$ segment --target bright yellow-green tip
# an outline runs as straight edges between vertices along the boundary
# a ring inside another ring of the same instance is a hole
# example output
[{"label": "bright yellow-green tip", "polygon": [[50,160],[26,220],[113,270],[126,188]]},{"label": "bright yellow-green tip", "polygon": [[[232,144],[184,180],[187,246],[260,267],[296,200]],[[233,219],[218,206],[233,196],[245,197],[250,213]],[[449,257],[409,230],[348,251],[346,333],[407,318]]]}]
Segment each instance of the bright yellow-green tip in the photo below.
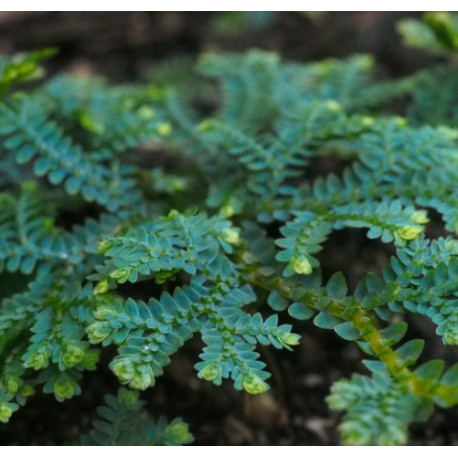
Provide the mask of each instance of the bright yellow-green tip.
[{"label": "bright yellow-green tip", "polygon": [[220,367],[213,365],[207,365],[200,373],[201,377],[205,380],[210,381],[214,380],[220,376],[222,371]]},{"label": "bright yellow-green tip", "polygon": [[254,395],[256,394],[260,394],[267,391],[269,389],[269,385],[262,380],[257,376],[256,375],[248,379],[243,382],[243,386],[245,390],[249,393]]},{"label": "bright yellow-green tip", "polygon": [[424,228],[419,226],[405,226],[396,231],[398,235],[402,238],[406,240],[412,240],[418,237],[420,233],[422,233]]},{"label": "bright yellow-green tip", "polygon": [[236,229],[230,228],[226,228],[223,232],[223,240],[230,244],[238,244],[240,241],[240,237],[239,233]]},{"label": "bright yellow-green tip", "polygon": [[293,269],[296,273],[301,275],[302,274],[307,275],[311,273],[312,271],[312,267],[310,263],[307,258],[303,257],[297,257],[292,260],[292,264],[291,264]]}]

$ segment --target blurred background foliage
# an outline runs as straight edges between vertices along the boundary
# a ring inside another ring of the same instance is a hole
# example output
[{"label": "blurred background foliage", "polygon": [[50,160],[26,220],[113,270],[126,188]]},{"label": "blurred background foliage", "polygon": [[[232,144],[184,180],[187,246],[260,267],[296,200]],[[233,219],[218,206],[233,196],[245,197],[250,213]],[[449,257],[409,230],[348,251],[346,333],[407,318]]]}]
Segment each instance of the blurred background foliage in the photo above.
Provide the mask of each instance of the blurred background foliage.
[{"label": "blurred background foliage", "polygon": [[93,73],[104,74],[117,81],[135,80],[143,76],[151,64],[172,57],[193,58],[203,52],[223,50],[239,51],[254,48],[278,51],[284,59],[302,61],[317,60],[327,57],[339,57],[357,53],[370,53],[374,55],[384,76],[397,76],[407,74],[427,65],[435,63],[438,59],[420,50],[404,47],[395,26],[400,20],[421,18],[422,13],[416,12],[198,12],[0,12],[0,54],[53,46],[60,48],[59,58],[53,60],[54,69],[65,69],[77,73]]}]

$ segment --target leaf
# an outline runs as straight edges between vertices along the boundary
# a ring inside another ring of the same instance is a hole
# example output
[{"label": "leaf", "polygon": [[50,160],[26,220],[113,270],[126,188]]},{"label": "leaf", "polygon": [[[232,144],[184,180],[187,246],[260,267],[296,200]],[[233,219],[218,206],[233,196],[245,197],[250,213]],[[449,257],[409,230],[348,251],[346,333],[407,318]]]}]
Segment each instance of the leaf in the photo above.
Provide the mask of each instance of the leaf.
[{"label": "leaf", "polygon": [[444,361],[436,359],[425,363],[416,369],[415,373],[419,375],[420,377],[425,378],[430,380],[434,380],[438,379],[442,373],[444,366]]},{"label": "leaf", "polygon": [[24,164],[30,160],[34,155],[36,151],[35,152],[35,147],[31,145],[25,145],[19,149],[16,153],[16,159],[19,164]]},{"label": "leaf", "polygon": [[34,167],[34,172],[39,176],[44,176],[50,169],[52,165],[50,160],[49,159],[45,157],[41,157],[35,162]]},{"label": "leaf", "polygon": [[395,351],[403,361],[405,366],[414,364],[420,355],[423,349],[424,345],[424,341],[420,339],[415,339],[406,343]]},{"label": "leaf", "polygon": [[369,273],[366,278],[366,284],[369,292],[374,291],[379,292],[383,291],[385,285],[383,281],[376,275],[372,273]]},{"label": "leaf", "polygon": [[407,324],[404,322],[398,322],[380,331],[380,333],[390,346],[395,344],[399,342],[404,336],[407,331]]},{"label": "leaf", "polygon": [[385,375],[389,375],[389,373],[386,367],[385,363],[384,363],[380,361],[372,360],[362,360],[362,362],[371,372],[375,373],[379,373]]},{"label": "leaf", "polygon": [[345,279],[341,272],[336,272],[338,273],[333,274],[327,284],[326,289],[327,294],[331,297],[335,299],[342,299],[346,297],[347,291],[347,287]]},{"label": "leaf", "polygon": [[381,228],[378,226],[374,226],[372,227],[371,227],[367,234],[367,237],[370,239],[375,239],[381,236],[382,234],[382,228]]},{"label": "leaf", "polygon": [[31,273],[34,269],[36,265],[36,259],[32,257],[28,257],[22,262],[21,267],[21,272],[27,275]]},{"label": "leaf", "polygon": [[313,321],[316,326],[326,329],[332,329],[336,327],[337,325],[341,323],[341,320],[333,315],[329,312],[327,311],[323,311],[325,312],[320,312],[314,319]]},{"label": "leaf", "polygon": [[351,322],[345,322],[338,325],[334,328],[334,331],[341,337],[346,340],[353,341],[358,339],[360,335],[360,333],[356,330]]},{"label": "leaf", "polygon": [[373,352],[371,347],[369,343],[362,341],[358,341],[356,342],[359,348],[365,353],[371,356],[375,356],[374,352]]},{"label": "leaf", "polygon": [[457,386],[458,384],[458,363],[455,363],[446,371],[441,379],[441,383],[447,385],[453,386]]},{"label": "leaf", "polygon": [[282,311],[286,309],[288,307],[289,303],[288,299],[287,299],[280,295],[274,290],[270,292],[270,293],[267,300],[271,308],[276,311]]},{"label": "leaf", "polygon": [[312,317],[315,313],[315,311],[301,302],[295,302],[289,307],[288,312],[290,316],[299,320],[306,320]]}]

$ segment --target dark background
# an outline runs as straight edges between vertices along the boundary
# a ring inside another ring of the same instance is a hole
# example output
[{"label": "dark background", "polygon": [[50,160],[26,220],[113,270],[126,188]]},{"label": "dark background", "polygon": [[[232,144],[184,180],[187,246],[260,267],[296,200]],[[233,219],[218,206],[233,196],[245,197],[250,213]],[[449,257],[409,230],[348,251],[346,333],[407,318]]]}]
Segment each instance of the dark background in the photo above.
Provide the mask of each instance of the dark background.
[{"label": "dark background", "polygon": [[[384,77],[401,76],[435,63],[435,59],[420,51],[406,49],[394,27],[403,16],[419,17],[421,13],[380,12],[239,14],[235,13],[133,12],[0,12],[0,54],[53,46],[58,47],[61,53],[48,64],[52,73],[63,71],[104,74],[114,82],[133,81],[143,77],[151,65],[173,57],[195,57],[206,51],[259,48],[278,51],[284,59],[307,61],[359,53],[371,53],[376,57],[379,74]],[[235,391],[229,381],[219,388],[198,379],[193,368],[201,348],[201,342],[196,338],[172,358],[172,362],[155,387],[143,394],[153,415],[182,416],[189,423],[197,444],[220,445],[333,445],[338,443],[337,427],[340,415],[329,412],[324,400],[333,381],[356,372],[365,372],[357,345],[344,342],[333,334],[316,328],[310,323],[298,323],[294,330],[304,335],[301,345],[292,353],[262,347],[263,358],[273,374],[271,392],[255,397]],[[0,425],[0,444],[62,444],[73,440],[88,429],[95,415],[95,407],[103,402],[103,394],[116,392],[119,383],[106,368],[113,355],[104,354],[98,372],[85,374],[82,384],[83,395],[61,404],[49,395],[38,394],[5,425]],[[364,231],[353,229],[334,233],[319,256],[325,271],[342,270],[353,286],[368,270],[380,272],[382,266],[389,262],[390,248],[376,241],[367,240]],[[458,445],[458,413],[438,409],[427,425],[412,425],[410,443],[414,445]],[[425,359],[440,357],[453,361],[457,359],[456,351],[445,349],[429,321],[417,318],[409,323],[409,333],[429,339]],[[428,229],[437,236],[437,225]]]},{"label": "dark background", "polygon": [[106,74],[115,79],[134,79],[150,62],[176,55],[196,55],[208,50],[243,50],[255,47],[278,51],[284,58],[302,61],[366,52],[374,54],[384,70],[390,75],[406,74],[425,64],[426,57],[423,53],[403,47],[400,38],[395,30],[395,23],[404,17],[421,16],[421,13],[398,12],[344,12],[324,13],[308,12],[270,13],[254,12],[248,14],[199,12],[0,12],[0,52],[5,53],[57,45],[61,52],[59,58],[55,62],[60,68],[78,65],[89,65],[98,73]]}]

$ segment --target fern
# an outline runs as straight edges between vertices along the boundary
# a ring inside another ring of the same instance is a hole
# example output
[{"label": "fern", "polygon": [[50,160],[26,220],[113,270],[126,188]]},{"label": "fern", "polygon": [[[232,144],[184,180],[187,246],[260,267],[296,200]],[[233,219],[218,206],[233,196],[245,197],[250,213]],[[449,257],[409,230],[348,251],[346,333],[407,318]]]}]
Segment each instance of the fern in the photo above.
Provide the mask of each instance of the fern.
[{"label": "fern", "polygon": [[398,385],[389,378],[376,373],[373,378],[355,375],[351,381],[345,380],[334,383],[328,401],[331,407],[336,410],[347,410],[343,422],[339,427],[344,444],[353,445],[370,445],[374,443],[381,445],[401,445],[405,443],[407,438],[407,425],[411,422],[429,416],[430,405],[426,403],[419,397],[406,392]]},{"label": "fern", "polygon": [[145,402],[140,400],[137,392],[120,389],[116,397],[111,395],[105,395],[106,405],[97,409],[100,419],[93,421],[93,428],[89,433],[82,436],[81,445],[120,446],[154,445],[159,446],[165,445],[174,446],[186,444],[193,441],[193,436],[189,433],[187,425],[178,418],[169,423],[161,416],[156,423],[151,419],[144,408]]}]

